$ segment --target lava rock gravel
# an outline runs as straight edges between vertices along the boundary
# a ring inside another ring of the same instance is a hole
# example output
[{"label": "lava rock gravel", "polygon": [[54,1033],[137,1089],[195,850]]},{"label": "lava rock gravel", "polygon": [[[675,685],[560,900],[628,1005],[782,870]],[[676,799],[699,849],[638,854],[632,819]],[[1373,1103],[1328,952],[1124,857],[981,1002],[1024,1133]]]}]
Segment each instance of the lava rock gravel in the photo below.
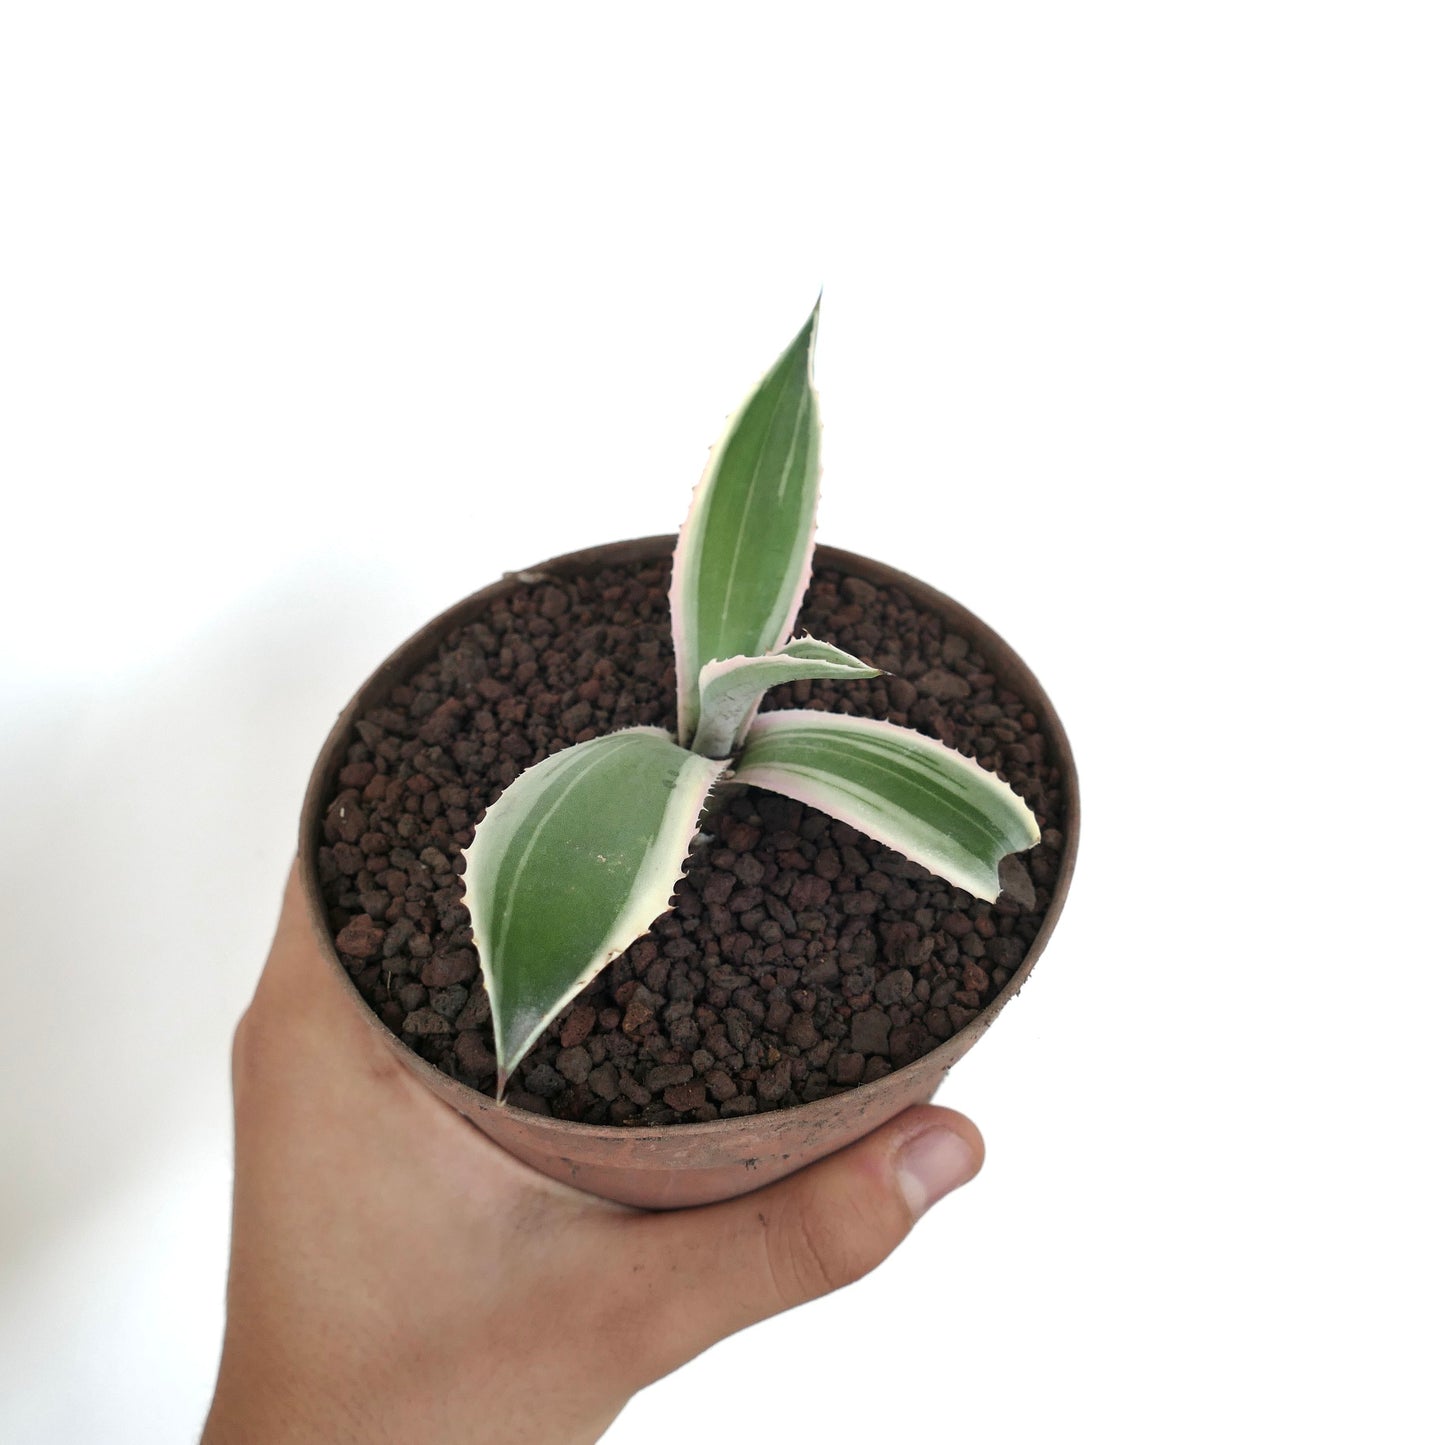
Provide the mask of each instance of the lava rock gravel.
[{"label": "lava rock gravel", "polygon": [[[798,627],[867,659],[886,674],[868,681],[793,683],[768,694],[763,708],[813,708],[897,722],[959,749],[1009,781],[1040,818],[1042,843],[1007,865],[1005,894],[990,906],[844,824],[781,796],[733,785],[717,794],[668,913],[599,976],[552,1025],[518,1068],[506,1095],[511,1105],[565,1119],[624,1126],[703,1121],[794,1106],[869,1082],[912,1062],[969,1024],[1010,979],[1036,935],[1053,893],[1063,844],[1061,774],[1028,700],[1000,687],[979,647],[900,591],[821,567],[814,577]],[[667,594],[669,562],[608,566],[576,579],[529,574],[476,621],[449,634],[440,653],[359,720],[324,819],[318,866],[338,952],[360,993],[396,1036],[446,1073],[486,1093],[495,1089],[490,1009],[462,900],[461,855],[481,815],[522,770],[564,746],[636,724],[675,728],[675,681]]]}]

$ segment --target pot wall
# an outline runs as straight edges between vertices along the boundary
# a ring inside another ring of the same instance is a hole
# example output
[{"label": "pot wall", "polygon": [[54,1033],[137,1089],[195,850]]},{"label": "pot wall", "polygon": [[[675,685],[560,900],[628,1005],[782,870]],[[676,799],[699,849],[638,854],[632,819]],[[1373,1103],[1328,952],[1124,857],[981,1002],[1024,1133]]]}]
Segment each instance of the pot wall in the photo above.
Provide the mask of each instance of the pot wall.
[{"label": "pot wall", "polygon": [[[337,720],[313,769],[301,815],[300,864],[310,921],[320,949],[345,983],[345,994],[379,1040],[431,1090],[507,1151],[548,1176],[618,1202],[648,1208],[675,1208],[713,1202],[763,1186],[849,1144],[935,1092],[949,1069],[971,1048],[1020,989],[1049,939],[1067,894],[1077,851],[1079,808],[1077,776],[1068,742],[1054,709],[1033,674],[1002,638],[953,600],[893,568],[838,549],[818,547],[817,562],[882,586],[897,586],[921,605],[942,614],[951,629],[978,641],[1001,684],[1028,700],[1062,772],[1064,846],[1054,893],[1038,935],[1011,980],[968,1027],[920,1059],[874,1082],[813,1103],[744,1117],[647,1129],[572,1123],[507,1107],[447,1076],[412,1052],[381,1023],[356,990],[335,949],[318,876],[317,857],[326,802],[333,794],[357,718],[436,653],[450,630],[474,620],[497,597],[522,584],[510,575],[440,614],[394,652],[361,688]],[[670,556],[676,537],[662,536],[594,548],[553,559],[527,571],[572,577],[597,567]]]}]

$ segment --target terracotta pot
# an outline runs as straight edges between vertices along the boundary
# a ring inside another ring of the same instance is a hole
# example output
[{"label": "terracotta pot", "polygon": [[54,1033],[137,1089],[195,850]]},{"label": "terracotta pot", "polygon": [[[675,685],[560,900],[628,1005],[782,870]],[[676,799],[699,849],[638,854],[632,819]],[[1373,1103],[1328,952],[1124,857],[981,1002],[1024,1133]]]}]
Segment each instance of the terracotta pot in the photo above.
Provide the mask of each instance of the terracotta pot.
[{"label": "terracotta pot", "polygon": [[[690,1206],[732,1197],[776,1180],[858,1139],[913,1104],[928,1101],[951,1066],[976,1042],[1022,986],[1050,936],[1065,900],[1075,861],[1079,827],[1078,784],[1070,748],[1059,719],[1037,680],[1004,640],[953,600],[899,571],[847,552],[820,546],[816,561],[876,584],[897,586],[922,606],[942,614],[950,628],[979,643],[1001,684],[1027,700],[1063,772],[1065,842],[1055,891],[1036,939],[1008,984],[983,1012],[959,1033],[920,1059],[878,1080],[816,1102],[751,1116],[652,1128],[593,1125],[558,1120],[507,1107],[451,1078],[413,1053],[384,1026],[355,989],[336,952],[319,883],[317,857],[326,802],[333,795],[357,717],[436,654],[449,631],[474,619],[497,597],[522,584],[510,576],[456,604],[403,643],[364,684],[337,720],[314,767],[302,810],[299,861],[316,942],[344,982],[347,996],[381,1042],[434,1093],[465,1116],[496,1143],[546,1175],[621,1203],[654,1209]],[[603,566],[668,557],[676,537],[664,536],[592,548],[542,563],[531,571],[570,577]]]}]

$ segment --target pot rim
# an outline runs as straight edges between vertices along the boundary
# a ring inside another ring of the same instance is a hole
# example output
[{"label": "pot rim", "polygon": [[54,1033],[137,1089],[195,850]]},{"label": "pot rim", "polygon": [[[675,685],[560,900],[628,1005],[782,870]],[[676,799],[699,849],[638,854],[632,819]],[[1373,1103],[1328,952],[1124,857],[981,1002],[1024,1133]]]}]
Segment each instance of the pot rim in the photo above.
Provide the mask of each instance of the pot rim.
[{"label": "pot rim", "polygon": [[[434,1083],[466,1089],[487,1110],[505,1111],[531,1128],[563,1140],[658,1140],[725,1136],[756,1126],[756,1115],[645,1127],[564,1120],[509,1107],[434,1066],[392,1033],[362,997],[336,951],[321,887],[317,857],[326,805],[366,693],[410,675],[432,655],[448,632],[472,619],[491,600],[553,574],[574,575],[602,566],[670,557],[677,538],[671,533],[580,549],[516,571],[511,571],[433,617],[393,650],[363,682],[337,717],[313,765],[302,805],[298,844],[300,870],[312,934],[326,959],[345,984],[348,997],[389,1048],[405,1050],[410,1064],[436,1092]],[[1062,777],[1064,843],[1053,894],[1036,937],[1012,977],[976,1019],[908,1065],[845,1092],[862,1101],[885,1088],[896,1089],[936,1071],[940,1049],[961,1055],[990,1027],[1004,1007],[1021,989],[1053,932],[1069,889],[1077,855],[1080,811],[1077,773],[1069,741],[1054,706],[1031,670],[1000,635],[955,599],[890,565],[838,548],[819,544],[813,562],[878,584],[898,587],[916,601],[943,614],[961,615],[970,640],[981,643],[996,676],[1013,690],[1029,692],[1040,727],[1053,745]],[[836,1106],[838,1095],[773,1111],[805,1127],[814,1118],[821,1124]]]}]

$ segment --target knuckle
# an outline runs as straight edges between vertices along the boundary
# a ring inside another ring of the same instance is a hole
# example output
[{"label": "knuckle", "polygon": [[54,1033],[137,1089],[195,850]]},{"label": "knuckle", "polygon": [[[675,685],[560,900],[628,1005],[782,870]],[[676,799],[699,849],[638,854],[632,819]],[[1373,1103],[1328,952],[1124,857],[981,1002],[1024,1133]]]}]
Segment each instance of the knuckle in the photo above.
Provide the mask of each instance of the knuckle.
[{"label": "knuckle", "polygon": [[256,1077],[262,1068],[258,1057],[263,1046],[254,1002],[243,1011],[233,1031],[231,1046],[231,1072],[233,1092],[237,1094],[245,1086],[247,1081]]},{"label": "knuckle", "polygon": [[233,1078],[238,1077],[248,1065],[250,1057],[254,1049],[254,1024],[251,1020],[251,1010],[249,1006],[241,1015],[233,1032],[231,1046],[231,1063]]},{"label": "knuckle", "polygon": [[780,1211],[768,1238],[768,1257],[775,1288],[785,1307],[791,1307],[839,1290],[861,1279],[879,1263],[886,1251],[877,1241],[877,1228],[851,1202],[804,1196]]}]

